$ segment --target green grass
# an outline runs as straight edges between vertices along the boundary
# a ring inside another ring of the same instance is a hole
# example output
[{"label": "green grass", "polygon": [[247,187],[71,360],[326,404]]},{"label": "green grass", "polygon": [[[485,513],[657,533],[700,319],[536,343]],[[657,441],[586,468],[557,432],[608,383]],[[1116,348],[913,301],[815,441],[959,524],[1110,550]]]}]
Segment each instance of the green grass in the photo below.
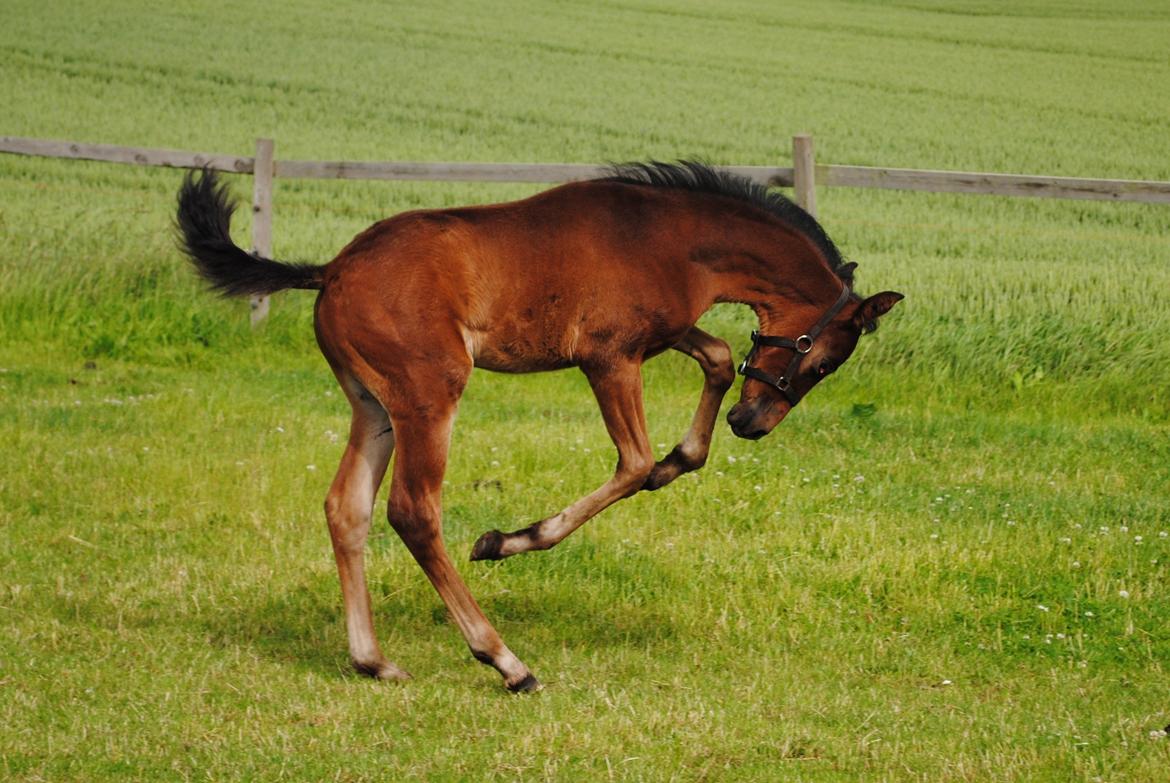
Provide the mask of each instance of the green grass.
[{"label": "green grass", "polygon": [[[513,698],[470,656],[438,599],[380,514],[368,555],[376,625],[388,655],[417,678],[391,687],[349,673],[337,580],[320,507],[348,427],[346,406],[312,340],[310,295],[281,294],[264,329],[250,331],[245,306],[207,297],[178,258],[169,231],[177,172],[2,156],[0,166],[0,769],[5,779],[438,780],[1157,780],[1167,767],[1170,522],[1170,304],[1170,212],[1165,207],[822,189],[822,219],[870,292],[892,287],[909,295],[848,365],[761,443],[738,441],[720,423],[708,467],[659,492],[622,501],[550,552],[460,568],[496,628],[548,687],[535,698]],[[813,131],[823,162],[1170,179],[1168,13],[1158,4],[1032,3],[838,3],[774,6],[754,3],[436,4],[414,7],[287,3],[279,13],[252,5],[7,3],[0,35],[3,134],[249,154],[254,136],[273,135],[280,157],[583,161],[699,155],[718,163],[785,163],[791,133]],[[461,563],[481,531],[529,524],[601,483],[614,454],[582,376],[572,372],[520,377],[475,373],[459,413],[444,496],[447,543]],[[370,221],[406,208],[501,200],[534,192],[531,187],[278,181],[275,253],[323,262]],[[702,379],[692,361],[667,354],[645,369],[650,441],[664,454],[687,426]],[[740,308],[716,308],[705,321],[743,356],[753,319]]]}]

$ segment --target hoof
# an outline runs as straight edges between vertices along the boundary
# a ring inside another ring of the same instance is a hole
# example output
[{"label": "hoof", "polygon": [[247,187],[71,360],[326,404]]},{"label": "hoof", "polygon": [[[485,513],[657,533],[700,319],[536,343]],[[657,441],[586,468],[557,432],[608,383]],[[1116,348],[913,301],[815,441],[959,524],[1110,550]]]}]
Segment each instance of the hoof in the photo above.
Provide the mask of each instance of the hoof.
[{"label": "hoof", "polygon": [[371,663],[361,662],[355,660],[351,662],[355,671],[371,678],[384,681],[404,681],[412,678],[410,674],[386,660]]},{"label": "hoof", "polygon": [[514,684],[506,684],[508,690],[514,693],[534,693],[543,689],[543,685],[530,673],[521,680]]},{"label": "hoof", "polygon": [[491,560],[498,560],[502,558],[500,552],[505,537],[499,530],[492,530],[483,534],[474,545],[470,557],[470,561]]}]

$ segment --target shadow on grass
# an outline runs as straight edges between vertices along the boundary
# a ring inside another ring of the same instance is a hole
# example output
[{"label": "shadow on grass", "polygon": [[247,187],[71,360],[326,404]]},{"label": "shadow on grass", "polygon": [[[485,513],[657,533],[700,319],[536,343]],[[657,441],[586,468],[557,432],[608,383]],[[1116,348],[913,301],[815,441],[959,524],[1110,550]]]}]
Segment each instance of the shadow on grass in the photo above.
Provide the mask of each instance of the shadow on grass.
[{"label": "shadow on grass", "polygon": [[[505,639],[539,656],[565,645],[594,649],[629,647],[641,650],[674,643],[679,634],[672,611],[681,610],[666,574],[645,557],[625,554],[619,558],[585,545],[568,558],[534,555],[529,561],[495,565],[513,573],[493,576],[491,588],[475,584],[474,571],[481,566],[461,566],[486,615]],[[333,574],[320,574],[263,594],[253,594],[249,602],[202,613],[209,642],[225,648],[244,644],[270,659],[328,676],[356,676],[349,667],[344,623],[338,585]],[[386,653],[393,660],[419,658],[422,651],[449,650],[451,666],[471,658],[453,620],[420,571],[410,566],[371,576],[375,629]]]},{"label": "shadow on grass", "polygon": [[245,645],[269,660],[328,676],[350,671],[346,654],[346,642],[339,600],[335,600],[336,586],[323,576],[291,585],[270,585],[270,591],[243,596],[234,604],[205,610],[200,617],[209,644],[226,649]]},{"label": "shadow on grass", "polygon": [[675,617],[682,608],[677,587],[669,570],[652,558],[635,551],[610,551],[589,540],[580,540],[560,551],[534,553],[483,567],[504,570],[505,574],[492,574],[496,591],[481,596],[481,606],[505,636],[520,629],[530,637],[558,646],[564,644],[596,648],[629,646],[642,649],[675,640],[679,635]]},{"label": "shadow on grass", "polygon": [[[565,646],[598,651],[608,648],[650,649],[674,644],[680,633],[677,623],[685,608],[672,572],[649,557],[632,551],[612,551],[585,540],[561,551],[534,554],[495,564],[459,564],[488,618],[508,643],[541,657]],[[145,590],[114,600],[102,589],[49,597],[46,608],[63,623],[99,631],[118,633],[130,630],[161,645],[207,646],[227,652],[243,650],[267,661],[330,678],[359,677],[349,666],[342,602],[336,575],[331,570],[281,575],[259,586],[218,590],[205,583],[199,593],[215,592],[214,600],[197,604],[169,593]],[[371,569],[370,584],[376,633],[390,659],[416,660],[439,651],[454,665],[471,657],[445,607],[420,570],[404,556],[398,562],[380,562]]]}]

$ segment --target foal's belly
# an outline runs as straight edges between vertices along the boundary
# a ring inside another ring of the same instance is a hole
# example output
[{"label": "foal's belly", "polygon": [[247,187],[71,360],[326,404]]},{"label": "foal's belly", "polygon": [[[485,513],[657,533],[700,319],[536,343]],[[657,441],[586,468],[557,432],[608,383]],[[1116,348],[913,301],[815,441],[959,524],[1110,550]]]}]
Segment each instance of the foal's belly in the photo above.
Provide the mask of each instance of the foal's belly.
[{"label": "foal's belly", "polygon": [[476,367],[500,372],[523,373],[556,370],[574,366],[608,363],[621,358],[648,358],[666,350],[678,342],[693,324],[684,322],[668,323],[661,319],[648,322],[635,320],[620,324],[609,320],[592,322],[586,319],[572,325],[555,328],[550,324],[531,323],[524,328],[498,328],[490,330],[465,329],[465,343]]},{"label": "foal's belly", "polygon": [[465,337],[469,353],[476,367],[499,372],[522,373],[557,370],[579,364],[581,357],[574,354],[574,342],[572,334],[535,329],[523,330],[505,330],[497,329],[492,331],[480,330],[467,330]]}]

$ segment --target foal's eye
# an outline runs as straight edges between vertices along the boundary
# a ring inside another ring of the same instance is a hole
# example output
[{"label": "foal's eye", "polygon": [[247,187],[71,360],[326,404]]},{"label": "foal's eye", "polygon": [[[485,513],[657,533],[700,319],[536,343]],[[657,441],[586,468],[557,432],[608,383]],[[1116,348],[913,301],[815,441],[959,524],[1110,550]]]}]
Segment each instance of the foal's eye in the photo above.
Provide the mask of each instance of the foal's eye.
[{"label": "foal's eye", "polygon": [[820,363],[817,369],[817,373],[819,377],[823,377],[833,372],[834,368],[830,362],[826,361]]}]

